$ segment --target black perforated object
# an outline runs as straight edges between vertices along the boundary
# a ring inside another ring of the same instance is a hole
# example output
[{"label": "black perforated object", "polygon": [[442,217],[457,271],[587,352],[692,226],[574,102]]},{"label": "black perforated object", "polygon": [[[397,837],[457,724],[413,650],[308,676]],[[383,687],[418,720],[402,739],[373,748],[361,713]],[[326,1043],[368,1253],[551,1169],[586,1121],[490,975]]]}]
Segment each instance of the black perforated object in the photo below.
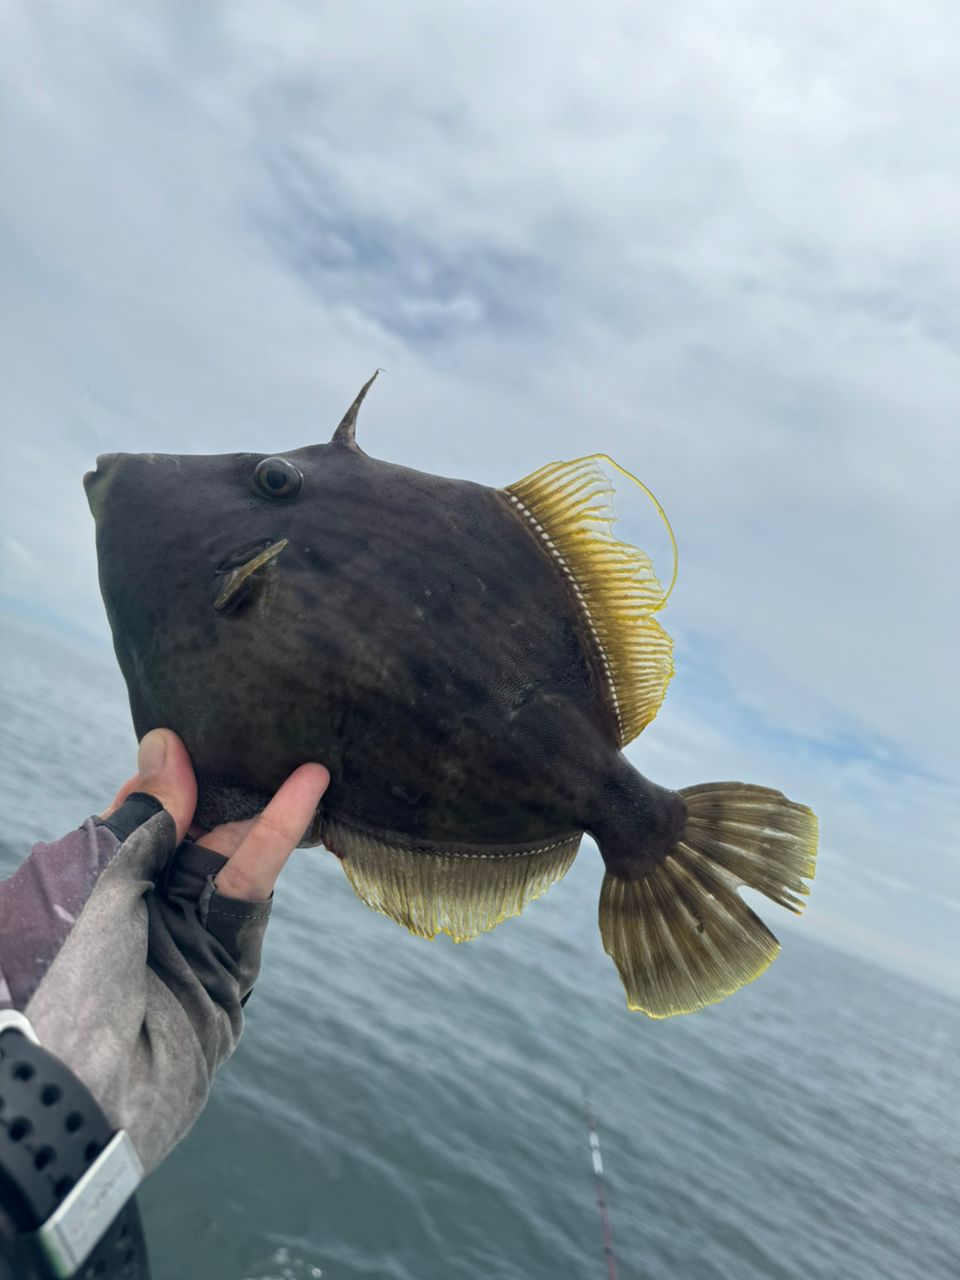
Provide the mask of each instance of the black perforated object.
[{"label": "black perforated object", "polygon": [[[39,1254],[35,1234],[93,1163],[116,1132],[91,1093],[59,1059],[12,1027],[0,1032],[0,1204],[6,1212],[0,1218],[16,1229],[17,1237],[6,1246],[17,1260],[12,1273],[20,1280],[52,1276]],[[142,1229],[134,1198],[129,1200],[76,1275],[78,1280],[146,1280],[149,1274]]]}]

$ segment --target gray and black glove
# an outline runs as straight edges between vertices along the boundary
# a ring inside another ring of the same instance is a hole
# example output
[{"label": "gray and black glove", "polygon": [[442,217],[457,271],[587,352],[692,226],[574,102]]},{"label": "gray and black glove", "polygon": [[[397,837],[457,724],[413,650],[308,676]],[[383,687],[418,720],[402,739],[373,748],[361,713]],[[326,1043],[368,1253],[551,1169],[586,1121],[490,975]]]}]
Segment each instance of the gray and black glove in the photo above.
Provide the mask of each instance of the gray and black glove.
[{"label": "gray and black glove", "polygon": [[[330,777],[321,765],[303,765],[290,776],[258,818],[185,838],[196,802],[196,782],[184,745],[170,730],[154,730],[142,742],[138,769],[107,811],[54,843],[36,845],[23,865],[0,886],[0,1129],[6,1128],[8,1160],[0,1154],[0,1237],[27,1255],[26,1234],[51,1228],[57,1213],[99,1176],[110,1176],[105,1148],[132,1144],[133,1185],[140,1171],[154,1168],[192,1126],[205,1104],[215,1071],[233,1053],[243,1028],[243,1007],[259,972],[261,948],[276,877],[312,819]],[[121,1255],[124,1247],[122,1214],[110,1230]],[[86,1270],[97,1260],[86,1240]],[[0,1246],[0,1276],[8,1252]],[[69,1274],[31,1269],[30,1275]],[[34,1033],[43,1048],[29,1047]]]}]

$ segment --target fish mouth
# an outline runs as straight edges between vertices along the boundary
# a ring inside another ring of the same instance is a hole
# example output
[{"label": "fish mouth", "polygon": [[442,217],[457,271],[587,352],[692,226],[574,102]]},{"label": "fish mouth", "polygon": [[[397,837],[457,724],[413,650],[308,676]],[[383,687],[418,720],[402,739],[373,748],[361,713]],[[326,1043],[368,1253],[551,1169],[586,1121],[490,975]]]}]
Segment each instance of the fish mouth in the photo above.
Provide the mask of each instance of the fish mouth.
[{"label": "fish mouth", "polygon": [[289,540],[285,538],[274,542],[265,540],[234,553],[221,562],[216,571],[217,575],[225,575],[224,581],[220,584],[212,606],[219,612],[230,612],[246,598],[253,585],[253,576],[278,556],[287,546]]},{"label": "fish mouth", "polygon": [[106,493],[110,486],[111,472],[116,461],[122,455],[116,454],[102,454],[97,456],[95,468],[85,473],[83,477],[83,484],[91,514],[97,519],[102,512]]}]

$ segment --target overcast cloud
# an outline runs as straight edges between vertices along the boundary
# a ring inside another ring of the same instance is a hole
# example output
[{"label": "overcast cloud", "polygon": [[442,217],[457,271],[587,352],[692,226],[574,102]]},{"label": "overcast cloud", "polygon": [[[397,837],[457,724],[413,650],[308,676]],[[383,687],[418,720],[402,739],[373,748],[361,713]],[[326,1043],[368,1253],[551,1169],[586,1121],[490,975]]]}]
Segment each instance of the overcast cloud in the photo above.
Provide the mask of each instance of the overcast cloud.
[{"label": "overcast cloud", "polygon": [[[13,609],[105,634],[81,476],[101,450],[276,450],[325,438],[374,366],[387,368],[360,420],[364,448],[389,460],[502,485],[553,459],[604,450],[638,473],[664,502],[681,542],[681,579],[663,620],[678,642],[678,672],[660,717],[630,752],[643,771],[672,786],[729,775],[780,787],[821,813],[823,860],[806,927],[950,986],[960,978],[960,893],[957,847],[957,426],[960,407],[960,12],[953,1],[810,3],[565,4],[203,4],[28,3],[0,7],[0,396],[7,474],[2,516],[4,596]],[[639,497],[623,494],[621,534],[649,548],[666,579],[670,564],[662,529]]]}]

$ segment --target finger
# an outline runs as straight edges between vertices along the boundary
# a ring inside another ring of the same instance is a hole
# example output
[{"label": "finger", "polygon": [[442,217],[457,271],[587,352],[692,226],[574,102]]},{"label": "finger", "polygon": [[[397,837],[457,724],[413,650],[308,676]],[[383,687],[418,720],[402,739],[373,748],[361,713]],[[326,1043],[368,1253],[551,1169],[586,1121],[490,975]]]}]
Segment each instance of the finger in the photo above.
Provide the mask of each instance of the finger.
[{"label": "finger", "polygon": [[288,778],[252,825],[240,845],[215,880],[217,890],[226,896],[251,901],[263,901],[271,895],[280,872],[312,820],[319,802],[329,783],[330,777],[326,768],[318,764],[307,764],[300,767]]},{"label": "finger", "polygon": [[192,826],[188,834],[199,845],[217,852],[228,858],[232,857],[243,842],[255,823],[255,818],[222,824],[209,831]]},{"label": "finger", "polygon": [[140,776],[138,772],[125,782],[117,793],[109,807],[102,812],[99,816],[104,819],[112,815],[118,809],[131,793],[137,790],[140,780]]},{"label": "finger", "polygon": [[[154,729],[147,733],[141,741],[138,754],[139,773],[121,788],[117,799],[120,803],[131,791],[138,791],[154,796],[170,814],[176,825],[176,843],[180,843],[185,835],[196,808],[197,788],[193,768],[184,744],[174,732],[168,729]],[[119,807],[116,800],[113,807]]]}]

